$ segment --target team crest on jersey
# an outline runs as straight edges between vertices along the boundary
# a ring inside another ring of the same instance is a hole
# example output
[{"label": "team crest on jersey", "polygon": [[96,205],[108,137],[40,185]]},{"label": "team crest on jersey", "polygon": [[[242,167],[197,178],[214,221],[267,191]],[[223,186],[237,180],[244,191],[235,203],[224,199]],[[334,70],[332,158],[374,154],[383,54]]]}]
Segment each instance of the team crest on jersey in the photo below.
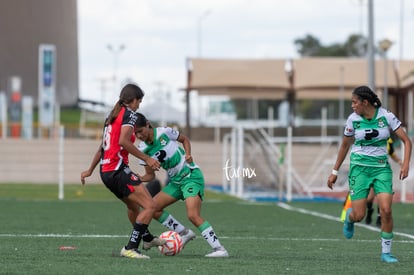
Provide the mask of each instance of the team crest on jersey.
[{"label": "team crest on jersey", "polygon": [[138,181],[139,180],[137,176],[135,174],[131,174],[131,178],[130,176],[131,180],[136,181]]},{"label": "team crest on jersey", "polygon": [[167,143],[167,141],[163,138],[161,136],[160,140],[160,144],[163,146],[165,146]]},{"label": "team crest on jersey", "polygon": [[378,121],[378,127],[381,128],[385,127],[385,124],[383,118],[379,118]]},{"label": "team crest on jersey", "polygon": [[360,122],[356,122],[354,126],[355,130],[356,129],[360,128]]}]

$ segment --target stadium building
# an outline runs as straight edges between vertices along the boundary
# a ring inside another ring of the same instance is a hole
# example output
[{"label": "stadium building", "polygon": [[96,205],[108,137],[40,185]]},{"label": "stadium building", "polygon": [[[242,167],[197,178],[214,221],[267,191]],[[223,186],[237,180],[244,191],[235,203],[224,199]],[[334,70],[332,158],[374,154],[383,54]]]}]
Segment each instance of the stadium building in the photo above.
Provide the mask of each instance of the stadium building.
[{"label": "stadium building", "polygon": [[0,47],[0,91],[6,91],[10,94],[10,77],[17,76],[21,78],[21,94],[32,96],[34,105],[37,106],[38,100],[38,82],[39,60],[38,53],[40,44],[51,44],[55,46],[56,52],[56,73],[55,100],[60,106],[67,107],[76,105],[78,97],[78,45],[77,22],[77,0],[58,1],[54,0],[15,0],[11,1],[0,0],[0,32],[2,36]]}]

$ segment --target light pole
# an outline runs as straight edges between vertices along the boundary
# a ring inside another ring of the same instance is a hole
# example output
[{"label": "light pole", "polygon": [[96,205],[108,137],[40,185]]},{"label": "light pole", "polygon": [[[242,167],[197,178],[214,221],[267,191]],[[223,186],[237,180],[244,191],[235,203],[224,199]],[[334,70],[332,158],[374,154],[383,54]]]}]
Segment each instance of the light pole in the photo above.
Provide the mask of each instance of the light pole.
[{"label": "light pole", "polygon": [[103,77],[96,79],[99,83],[101,94],[101,103],[104,108],[106,105],[106,101],[107,93],[106,95],[107,89],[107,85],[108,81],[112,81],[114,79],[106,77]]},{"label": "light pole", "polygon": [[344,113],[344,81],[345,71],[344,66],[340,66],[340,86],[339,95],[340,99],[339,104],[339,116],[338,114],[339,121],[338,126],[339,132],[339,136],[342,136],[343,132]]},{"label": "light pole", "polygon": [[197,17],[197,53],[198,57],[201,57],[202,55],[202,21],[206,18],[211,14],[211,10],[205,10],[202,14]]},{"label": "light pole", "polygon": [[400,29],[399,40],[400,47],[399,58],[399,62],[401,62],[403,57],[404,36],[404,0],[400,0]]},{"label": "light pole", "polygon": [[[355,4],[359,5],[360,10],[359,19],[359,29],[360,29],[359,33],[362,37],[364,32],[363,30],[364,24],[364,10],[365,0],[357,0],[355,1],[351,1]],[[358,3],[355,3],[356,2]]]},{"label": "light pole", "polygon": [[125,45],[123,44],[118,45],[118,47],[115,47],[108,43],[107,48],[113,55],[113,80],[114,90],[118,89],[117,88],[117,78],[118,60],[119,56],[121,52],[125,49]]},{"label": "light pole", "polygon": [[383,103],[384,107],[388,108],[388,93],[387,74],[388,69],[387,62],[388,64],[387,55],[387,51],[389,50],[393,43],[388,39],[384,39],[379,42],[379,47],[381,50],[384,62],[384,82],[383,93],[384,91],[383,99]]},{"label": "light pole", "polygon": [[284,68],[289,84],[289,88],[287,92],[287,97],[289,104],[289,126],[294,126],[295,112],[295,98],[294,79],[295,73],[292,59],[289,59],[285,61],[285,64]]},{"label": "light pole", "polygon": [[370,88],[374,91],[376,91],[375,84],[375,69],[374,48],[374,12],[373,1],[375,0],[368,0],[368,40],[367,51],[368,73],[368,83]]}]

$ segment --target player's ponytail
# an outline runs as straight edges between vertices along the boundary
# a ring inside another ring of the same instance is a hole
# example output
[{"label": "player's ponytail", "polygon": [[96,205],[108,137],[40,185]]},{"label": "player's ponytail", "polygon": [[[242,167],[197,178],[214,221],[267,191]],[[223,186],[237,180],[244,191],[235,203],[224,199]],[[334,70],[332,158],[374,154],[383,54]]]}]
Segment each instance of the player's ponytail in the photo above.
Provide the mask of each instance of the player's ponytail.
[{"label": "player's ponytail", "polygon": [[134,84],[126,84],[122,89],[120,93],[119,99],[114,106],[110,113],[106,122],[106,125],[112,124],[119,114],[120,111],[123,106],[125,106],[130,103],[135,99],[139,100],[143,98],[144,94],[144,93],[141,88]]}]

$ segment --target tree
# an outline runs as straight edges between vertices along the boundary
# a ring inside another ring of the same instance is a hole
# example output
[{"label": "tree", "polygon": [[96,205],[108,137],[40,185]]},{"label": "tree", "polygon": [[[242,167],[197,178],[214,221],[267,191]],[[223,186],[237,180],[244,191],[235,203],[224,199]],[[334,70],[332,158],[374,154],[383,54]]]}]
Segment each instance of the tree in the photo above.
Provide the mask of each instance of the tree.
[{"label": "tree", "polygon": [[318,56],[321,50],[322,46],[319,40],[315,37],[309,34],[304,37],[305,38],[300,38],[295,40],[294,43],[296,45],[298,53],[302,56]]},{"label": "tree", "polygon": [[[313,35],[308,34],[303,37],[293,40],[298,52],[302,57],[316,56],[321,57],[362,57],[366,55],[367,51],[367,39],[359,34],[352,34],[342,43],[334,43],[330,45],[324,45]],[[339,109],[337,101],[329,100],[314,101],[312,100],[303,100],[297,103],[297,110],[303,117],[312,118],[316,118],[320,117],[320,110],[323,106],[327,106],[331,113]]]},{"label": "tree", "polygon": [[350,35],[346,42],[345,41],[344,47],[346,50],[347,56],[361,57],[366,55],[367,53],[367,48],[368,42],[367,38],[364,37],[358,34],[352,34],[354,35]]},{"label": "tree", "polygon": [[294,43],[297,49],[297,51],[302,57],[311,56],[321,56],[328,57],[326,56],[336,57],[340,56],[342,57],[349,56],[358,57],[365,56],[367,51],[367,39],[359,34],[351,34],[344,43],[335,43],[331,45],[326,46],[322,45],[318,38],[317,38],[312,35],[308,34],[303,38],[294,39]]}]

